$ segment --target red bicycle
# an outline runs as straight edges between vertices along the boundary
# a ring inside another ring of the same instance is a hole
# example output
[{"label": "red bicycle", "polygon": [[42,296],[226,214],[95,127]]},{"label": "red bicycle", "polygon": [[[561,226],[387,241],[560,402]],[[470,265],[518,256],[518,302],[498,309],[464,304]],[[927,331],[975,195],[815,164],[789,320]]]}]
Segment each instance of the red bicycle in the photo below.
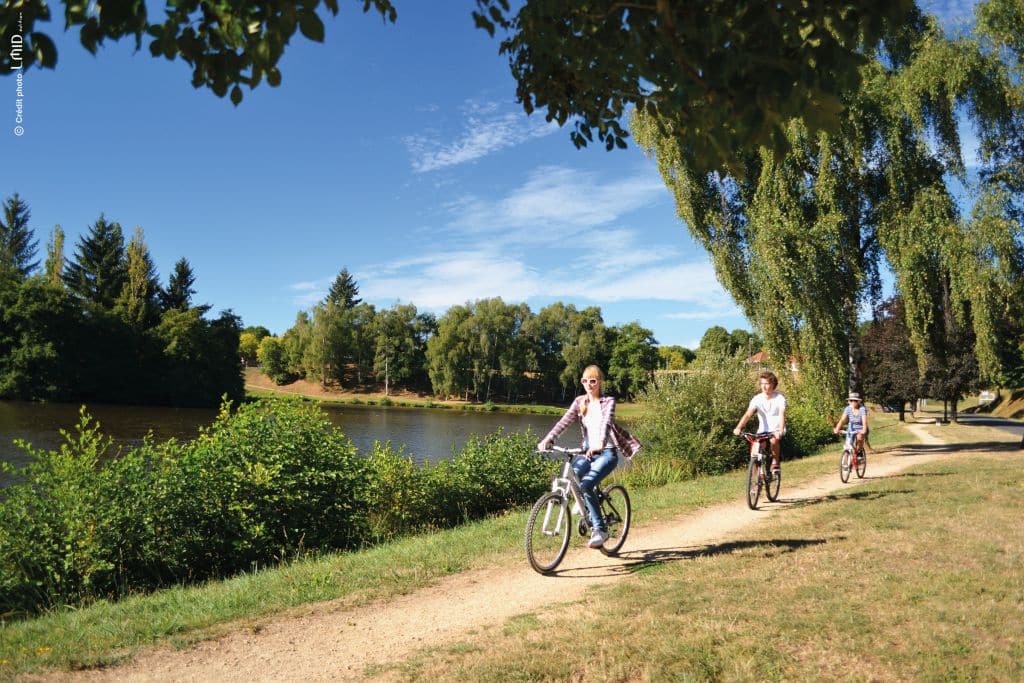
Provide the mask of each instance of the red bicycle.
[{"label": "red bicycle", "polygon": [[763,488],[768,500],[773,502],[778,499],[781,485],[781,469],[771,471],[771,451],[770,441],[772,436],[771,432],[756,433],[743,432],[739,435],[750,444],[750,456],[746,484],[746,496],[748,507],[753,510],[757,508],[758,501]]},{"label": "red bicycle", "polygon": [[[851,471],[856,471],[858,478],[863,478],[866,472],[867,460],[867,455],[862,444],[859,448],[855,446],[855,441],[851,440],[845,444],[841,457],[840,464],[840,475],[841,481],[845,483],[849,481]],[[848,434],[848,430],[841,430],[838,432],[844,436]]]}]

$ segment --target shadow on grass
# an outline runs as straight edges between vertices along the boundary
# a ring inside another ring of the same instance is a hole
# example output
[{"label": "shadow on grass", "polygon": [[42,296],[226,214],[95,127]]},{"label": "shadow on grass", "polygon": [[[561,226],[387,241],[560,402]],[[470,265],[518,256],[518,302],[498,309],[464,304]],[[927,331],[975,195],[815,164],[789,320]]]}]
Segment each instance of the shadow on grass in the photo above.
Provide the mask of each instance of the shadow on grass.
[{"label": "shadow on grass", "polygon": [[[780,497],[777,503],[777,507],[806,507],[826,503],[850,500],[859,501],[870,501],[882,499],[892,495],[899,494],[903,495],[916,493],[911,489],[894,489],[882,491],[870,491],[856,490],[831,493],[826,495],[802,498],[788,498]],[[876,479],[884,479],[889,477],[877,477]],[[865,477],[864,480],[871,479],[871,477]],[[765,511],[770,511],[774,508],[769,508]]]},{"label": "shadow on grass", "polygon": [[673,562],[725,555],[752,548],[763,548],[767,552],[781,554],[789,553],[805,547],[820,545],[833,540],[843,540],[844,536],[831,539],[775,539],[736,541],[696,546],[673,548],[640,549],[619,553],[616,557],[624,562],[620,565],[611,568],[606,565],[596,565],[575,567],[553,572],[548,576],[566,578],[581,578],[591,576],[608,576],[610,569],[612,574],[635,573]]},{"label": "shadow on grass", "polygon": [[950,443],[938,445],[918,444],[909,444],[893,450],[891,454],[895,457],[912,457],[936,453],[975,452],[1014,452],[1022,450],[1020,444],[1015,441],[980,441],[976,442],[970,442]]}]

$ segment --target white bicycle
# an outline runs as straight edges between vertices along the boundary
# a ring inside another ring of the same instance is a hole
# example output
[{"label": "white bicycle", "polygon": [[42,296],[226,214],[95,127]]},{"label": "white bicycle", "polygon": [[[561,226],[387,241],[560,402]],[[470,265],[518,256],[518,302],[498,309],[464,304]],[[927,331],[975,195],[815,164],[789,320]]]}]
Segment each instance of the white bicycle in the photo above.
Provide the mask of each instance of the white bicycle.
[{"label": "white bicycle", "polygon": [[[527,522],[524,541],[527,559],[535,571],[544,574],[552,572],[564,558],[568,548],[573,523],[572,514],[580,516],[576,526],[580,536],[587,537],[591,535],[591,524],[584,502],[579,480],[571,466],[573,458],[584,453],[582,449],[567,449],[555,446],[550,451],[542,452],[545,456],[565,460],[561,472],[553,478],[551,491],[540,497],[533,506]],[[614,484],[597,491],[598,504],[609,537],[600,549],[605,555],[615,555],[624,545],[630,527],[631,515],[630,499],[626,488],[620,484]]]}]

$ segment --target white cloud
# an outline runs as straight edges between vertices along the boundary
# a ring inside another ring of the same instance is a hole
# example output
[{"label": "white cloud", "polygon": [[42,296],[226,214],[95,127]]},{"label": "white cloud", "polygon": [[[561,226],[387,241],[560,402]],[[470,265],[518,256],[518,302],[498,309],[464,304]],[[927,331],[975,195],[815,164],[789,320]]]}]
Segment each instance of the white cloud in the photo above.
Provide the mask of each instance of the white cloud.
[{"label": "white cloud", "polygon": [[495,104],[468,102],[465,108],[465,118],[458,136],[454,141],[443,141],[438,134],[409,136],[403,139],[410,154],[413,170],[417,172],[427,172],[475,161],[499,150],[515,146],[532,139],[546,136],[558,130],[556,123],[548,123],[537,117],[530,118],[522,111],[502,111],[503,107]]},{"label": "white cloud", "polygon": [[432,254],[398,263],[389,264],[364,270],[364,279],[360,280],[360,290],[365,300],[380,301],[408,300],[420,308],[438,311],[473,300],[500,296],[507,302],[521,302],[541,293],[537,273],[520,260],[489,251],[482,250]]},{"label": "white cloud", "polygon": [[536,239],[537,235],[546,235],[548,240],[566,240],[583,229],[611,224],[630,212],[653,204],[667,196],[665,186],[655,173],[648,171],[629,177],[605,181],[595,174],[557,166],[535,168],[523,184],[498,200],[485,200],[468,196],[448,206],[453,216],[451,226],[473,232],[507,232],[530,228],[529,239]]}]

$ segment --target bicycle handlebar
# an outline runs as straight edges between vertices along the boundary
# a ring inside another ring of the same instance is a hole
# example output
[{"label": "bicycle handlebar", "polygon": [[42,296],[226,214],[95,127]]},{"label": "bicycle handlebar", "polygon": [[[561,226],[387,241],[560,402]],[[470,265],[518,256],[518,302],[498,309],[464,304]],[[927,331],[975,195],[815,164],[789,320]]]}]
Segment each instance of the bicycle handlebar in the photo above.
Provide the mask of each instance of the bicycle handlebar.
[{"label": "bicycle handlebar", "polygon": [[774,436],[774,432],[766,432],[756,433],[746,432],[742,432],[738,435],[740,438],[744,438],[748,440],[752,439],[759,440],[767,440]]},{"label": "bicycle handlebar", "polygon": [[553,445],[546,451],[537,451],[540,455],[549,454],[557,452],[567,456],[580,455],[584,454],[586,452],[581,448],[566,448],[555,445]]}]

